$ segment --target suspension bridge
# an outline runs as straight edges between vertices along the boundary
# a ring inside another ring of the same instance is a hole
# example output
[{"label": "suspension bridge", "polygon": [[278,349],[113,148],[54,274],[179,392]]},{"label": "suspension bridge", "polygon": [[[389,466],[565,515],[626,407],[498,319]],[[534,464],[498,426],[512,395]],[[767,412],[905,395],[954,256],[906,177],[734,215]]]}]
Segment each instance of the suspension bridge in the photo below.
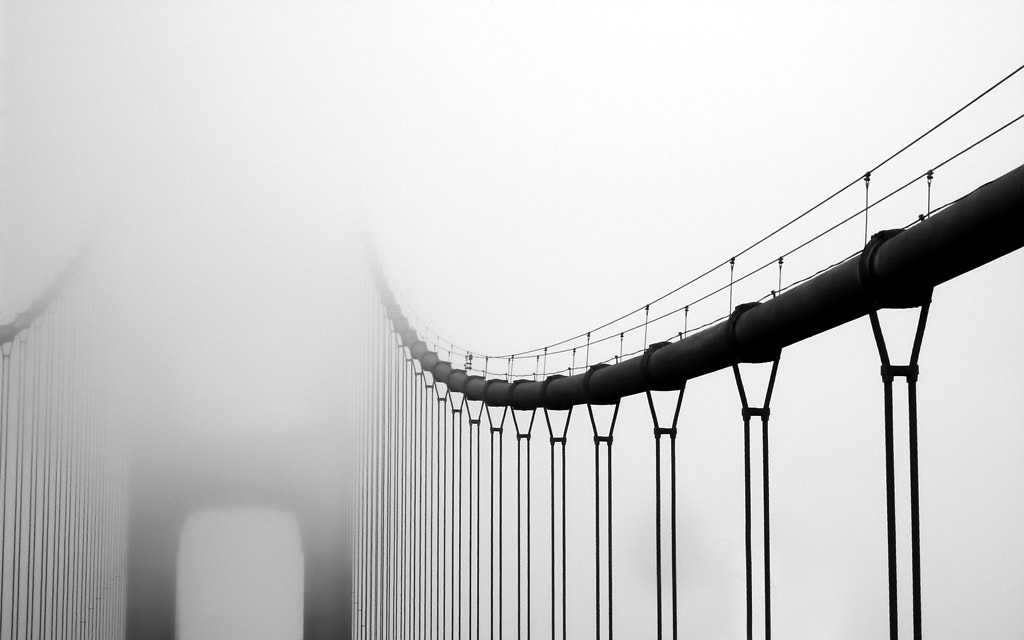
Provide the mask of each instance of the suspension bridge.
[{"label": "suspension bridge", "polygon": [[[932,180],[938,171],[1019,121],[1023,114],[925,170],[891,193],[871,198],[871,177],[947,119],[791,222],[804,218],[843,192],[863,187],[865,205],[784,254],[737,276],[738,259],[780,232],[776,230],[663,296],[586,332],[524,352],[493,354],[474,352],[429,334],[399,303],[372,251],[368,249],[356,385],[360,396],[345,496],[325,508],[315,487],[295,482],[302,472],[267,473],[268,459],[293,446],[296,461],[314,456],[295,441],[257,443],[253,463],[230,469],[231,450],[185,448],[194,460],[187,474],[137,450],[116,414],[124,399],[100,381],[106,369],[87,256],[74,262],[38,300],[0,329],[2,348],[0,606],[0,638],[175,638],[175,554],[186,516],[210,504],[270,505],[299,515],[305,556],[304,639],[326,638],[679,637],[682,625],[680,498],[692,488],[678,482],[686,423],[680,416],[694,393],[691,381],[725,370],[735,383],[731,410],[742,433],[743,493],[725,497],[743,511],[743,622],[747,638],[770,638],[780,598],[801,598],[772,581],[772,534],[784,496],[773,491],[769,440],[788,350],[852,322],[865,324],[874,343],[879,406],[861,409],[865,428],[877,430],[881,464],[877,502],[881,525],[863,534],[881,542],[886,610],[881,612],[890,637],[922,638],[928,625],[927,578],[919,462],[918,378],[927,370],[926,345],[933,298],[941,299],[943,285],[1024,247],[1024,165],[938,207],[930,202]],[[654,591],[646,630],[623,625],[622,575],[620,487],[631,484],[636,470],[617,464],[616,443],[647,437],[654,509],[629,526],[645,530]],[[864,245],[850,256],[830,256],[831,265],[783,282],[784,259],[848,223],[864,223]],[[883,202],[914,185],[927,185],[928,203],[903,227],[873,230],[870,215]],[[733,299],[740,282],[777,268],[778,283],[756,300]],[[728,312],[690,328],[690,313],[723,301]],[[915,317],[911,325],[887,332],[884,312],[902,309]],[[729,280],[677,307],[665,307],[723,273]],[[617,430],[628,405],[644,410],[646,425]],[[897,418],[897,396],[905,390],[906,421]],[[903,495],[909,496],[905,532],[899,509]],[[909,356],[892,349],[893,341],[910,343]],[[587,449],[585,465],[573,464],[574,451]],[[625,350],[627,336],[642,343],[633,353]]]}]

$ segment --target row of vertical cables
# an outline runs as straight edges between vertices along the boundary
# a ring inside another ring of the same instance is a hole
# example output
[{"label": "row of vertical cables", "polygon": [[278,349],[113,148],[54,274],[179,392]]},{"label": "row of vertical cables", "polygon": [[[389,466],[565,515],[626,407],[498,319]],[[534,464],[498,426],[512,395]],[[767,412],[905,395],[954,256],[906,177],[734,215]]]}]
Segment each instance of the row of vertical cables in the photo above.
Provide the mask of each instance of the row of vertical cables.
[{"label": "row of vertical cables", "polygon": [[[355,614],[353,628],[355,638],[503,638],[505,632],[504,505],[504,432],[511,425],[516,443],[515,635],[519,638],[531,638],[533,593],[531,443],[538,411],[543,411],[548,433],[550,472],[550,638],[567,638],[566,513],[566,452],[572,408],[528,410],[483,405],[446,390],[399,345],[386,318],[377,311],[366,341],[374,357],[364,405],[365,427],[361,441],[361,479],[356,544],[353,553]],[[746,638],[755,637],[754,601],[762,598],[763,638],[771,640],[771,606],[769,430],[770,406],[780,360],[779,353],[754,361],[770,368],[762,403],[752,406],[741,368],[753,363],[738,361],[733,367],[743,424]],[[916,396],[917,365],[929,303],[922,305],[909,366],[891,365],[876,312],[869,314],[882,363],[885,406],[886,501],[891,640],[898,638],[895,489],[894,482],[892,379],[901,376],[908,380],[910,415],[910,487],[912,555],[913,638],[921,638],[920,560]],[[653,425],[655,478],[656,637],[678,638],[677,463],[676,445],[685,384],[678,390],[670,422],[660,417],[651,391],[646,392]],[[594,621],[597,638],[614,638],[613,580],[612,443],[620,403],[586,405],[594,446]],[[487,527],[488,585],[481,584],[481,439],[489,434]],[[754,574],[754,466],[760,464],[763,587],[756,593]],[[669,437],[667,500],[663,479],[663,437]],[[759,457],[753,451],[751,422],[760,419]],[[481,599],[486,598],[487,623],[481,624]],[[664,574],[666,538],[669,545],[667,587]]]},{"label": "row of vertical cables", "polygon": [[60,639],[123,638],[124,628],[128,499],[125,440],[111,425],[109,393],[98,383],[104,371],[90,316],[82,311],[90,291],[83,282],[62,291],[43,311],[2,346],[0,393],[0,503],[0,640],[25,638]]},{"label": "row of vertical cables", "polygon": [[[354,638],[503,638],[505,631],[505,493],[504,432],[514,431],[516,442],[516,637],[531,638],[533,595],[531,441],[538,410],[519,410],[469,401],[432,379],[398,343],[386,318],[378,312],[367,319],[364,339],[369,376],[361,405],[364,426],[358,440],[355,536],[352,543]],[[598,580],[595,596],[598,634],[612,638],[612,555],[611,444],[618,404],[614,404],[610,420],[595,407],[589,407],[595,454],[595,543]],[[552,633],[565,637],[568,623],[566,611],[566,446],[571,410],[543,412],[549,434],[551,471],[551,543],[550,588]],[[486,504],[480,479],[487,473]],[[488,441],[486,465],[481,454],[485,437]],[[486,562],[486,585],[480,575]]]}]

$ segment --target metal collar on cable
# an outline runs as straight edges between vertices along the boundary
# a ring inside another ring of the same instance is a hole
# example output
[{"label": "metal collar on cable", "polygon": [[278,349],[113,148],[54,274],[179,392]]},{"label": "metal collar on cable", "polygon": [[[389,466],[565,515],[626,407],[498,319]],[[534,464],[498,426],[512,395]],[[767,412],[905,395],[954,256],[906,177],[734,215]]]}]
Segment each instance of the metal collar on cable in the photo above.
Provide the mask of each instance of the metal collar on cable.
[{"label": "metal collar on cable", "polygon": [[[883,305],[919,306],[923,295],[936,286],[1024,247],[1024,164],[989,183],[909,229],[876,234],[860,254],[761,304],[742,306],[724,322],[616,364],[590,367],[585,373],[543,381],[484,380],[478,376],[469,376],[462,389],[471,400],[482,400],[492,406],[512,406],[517,409],[558,408],[591,403],[613,403],[623,397],[647,391],[678,389],[688,380],[732,366],[739,357],[747,361],[764,361],[781,349],[861,317]],[[419,341],[403,336],[403,342],[415,346],[412,355],[441,382],[448,380],[454,370],[429,350],[417,357]],[[384,279],[377,264],[371,263],[380,297],[393,323],[403,318]]]}]

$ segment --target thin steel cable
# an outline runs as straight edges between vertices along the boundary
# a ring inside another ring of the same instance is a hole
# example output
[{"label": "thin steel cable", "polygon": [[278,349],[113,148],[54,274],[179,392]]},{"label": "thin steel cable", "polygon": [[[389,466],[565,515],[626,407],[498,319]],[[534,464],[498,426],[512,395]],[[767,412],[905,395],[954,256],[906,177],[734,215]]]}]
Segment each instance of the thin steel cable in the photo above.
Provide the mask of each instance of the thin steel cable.
[{"label": "thin steel cable", "polygon": [[[61,623],[60,638],[67,639],[71,631],[73,606],[75,602],[74,580],[76,575],[77,521],[76,523],[78,487],[75,476],[78,472],[77,427],[81,426],[82,416],[84,412],[84,400],[72,401],[69,413],[74,419],[67,434],[66,485],[67,497],[65,507],[65,516],[64,553],[65,558],[63,574],[64,592],[60,608],[60,617]],[[84,348],[80,339],[75,341],[74,368],[74,389],[73,398],[81,398],[85,395],[82,383],[84,367],[82,353]]]},{"label": "thin steel cable", "polygon": [[657,636],[660,640],[663,636],[663,621],[662,532],[662,512],[661,505],[663,492],[661,485],[661,435],[669,435],[671,443],[670,511],[671,543],[672,609],[672,637],[676,639],[678,631],[677,604],[676,519],[676,503],[675,442],[679,415],[685,390],[685,380],[678,393],[671,428],[661,428],[651,392],[647,390],[646,395],[652,418],[655,447],[655,528],[657,616],[656,620]]},{"label": "thin steel cable", "polygon": [[475,535],[477,544],[476,551],[476,579],[477,591],[475,597],[476,618],[477,622],[476,631],[476,636],[479,640],[480,634],[480,596],[479,592],[481,587],[480,576],[480,568],[481,564],[480,559],[480,522],[482,518],[480,514],[480,501],[481,497],[480,480],[481,472],[480,443],[481,438],[480,429],[480,420],[478,419],[477,426],[476,457],[477,455],[476,496],[476,503],[475,507],[477,515]]},{"label": "thin steel cable", "polygon": [[0,636],[3,636],[6,576],[7,538],[7,498],[9,486],[8,477],[9,438],[10,396],[10,379],[11,355],[15,342],[13,340],[0,346],[2,350],[2,374],[0,374],[0,415],[3,445],[0,474],[2,478],[2,511],[0,517]]},{"label": "thin steel cable", "polygon": [[745,524],[744,533],[745,547],[746,631],[747,640],[752,640],[753,634],[752,591],[752,557],[751,524],[751,485],[750,462],[750,423],[749,416],[744,416],[744,508]]},{"label": "thin steel cable", "polygon": [[909,461],[911,516],[912,572],[912,600],[913,634],[914,640],[921,640],[922,630],[921,626],[922,606],[921,599],[920,550],[920,513],[919,484],[918,434],[917,391],[916,376],[908,376],[909,444]]},{"label": "thin steel cable", "polygon": [[[55,422],[59,420],[57,413],[59,402],[59,391],[58,386],[63,375],[63,365],[65,352],[64,345],[58,345],[51,356],[51,365],[48,375],[47,412],[47,426],[44,441],[43,502],[42,507],[43,513],[42,568],[40,595],[40,637],[46,637],[51,613],[50,591],[52,584],[49,580],[51,572],[51,563],[54,559],[50,549],[55,549],[55,532],[51,535],[54,523],[51,514],[53,506],[50,496],[56,484],[51,479],[53,472],[53,435],[55,428]],[[60,334],[58,340],[62,339],[65,327],[63,310],[64,304],[59,298],[54,306],[56,307],[52,332]],[[56,365],[52,364],[53,359],[56,359]]]},{"label": "thin steel cable", "polygon": [[770,546],[769,469],[768,426],[770,411],[770,402],[776,381],[779,362],[778,355],[773,362],[762,407],[750,407],[738,363],[734,363],[733,372],[741,403],[744,429],[745,525],[747,613],[747,636],[752,639],[753,629],[752,604],[752,551],[751,528],[751,490],[750,421],[752,416],[760,416],[762,423],[762,471],[764,579],[764,597],[765,639],[770,640],[771,636]]},{"label": "thin steel cable", "polygon": [[612,640],[614,627],[613,622],[613,519],[612,508],[613,504],[612,495],[613,482],[612,477],[612,454],[611,449],[615,426],[619,410],[619,403],[615,402],[608,433],[605,437],[600,434],[591,404],[587,404],[594,442],[595,506],[595,637],[601,638],[601,547],[600,468],[600,446],[602,442],[606,444],[606,464],[608,468],[606,485],[607,499],[607,515],[606,519],[608,559],[607,563],[608,583],[607,613],[608,627],[608,640]]},{"label": "thin steel cable", "polygon": [[443,541],[442,548],[442,589],[444,594],[445,616],[442,632],[446,635],[448,628],[448,624],[453,607],[453,603],[449,602],[448,577],[452,565],[448,561],[448,545],[449,529],[447,525],[448,521],[448,493],[449,489],[448,460],[449,454],[447,441],[448,437],[447,411],[444,399],[439,399],[438,413],[442,414],[442,431],[444,442],[443,467],[443,483],[442,494],[443,498],[442,513],[442,537]]},{"label": "thin steel cable", "polygon": [[[504,603],[503,592],[504,583],[503,574],[503,535],[504,531],[503,522],[503,480],[504,476],[503,467],[503,433],[499,432],[498,436],[499,454],[499,468],[498,472],[499,484],[499,523],[498,527],[499,533],[499,553],[498,574],[499,594],[498,598],[499,612],[498,623],[499,635],[498,633],[499,640],[503,637],[503,601]],[[504,423],[504,415],[501,422]]]},{"label": "thin steel cable", "polygon": [[[672,614],[673,640],[677,639],[678,629],[678,591],[677,568],[677,504],[676,449],[676,436],[674,432],[670,437],[670,462],[671,466],[670,485],[670,515],[671,555],[672,607]],[[680,402],[682,398],[682,390],[681,389]]]},{"label": "thin steel cable", "polygon": [[409,596],[410,592],[408,577],[409,560],[408,537],[409,506],[408,497],[408,432],[407,397],[408,387],[404,364],[406,362],[404,350],[400,346],[397,350],[400,357],[398,367],[400,384],[399,395],[397,399],[400,411],[398,447],[399,483],[399,504],[402,510],[401,516],[398,522],[399,546],[398,552],[399,568],[400,637],[407,638],[409,628]]},{"label": "thin steel cable", "polygon": [[[47,573],[53,576],[44,604],[44,609],[49,615],[46,626],[40,635],[45,638],[45,629],[49,628],[53,634],[57,624],[55,603],[58,595],[57,586],[59,547],[57,538],[61,523],[60,519],[61,479],[64,465],[62,460],[64,427],[64,388],[69,347],[67,337],[69,323],[66,320],[68,303],[66,297],[61,304],[62,308],[60,332],[60,346],[58,350],[58,369],[55,393],[56,433],[56,461],[57,467],[54,473],[53,488],[54,499],[50,506],[53,512],[50,525],[53,532],[50,541],[52,551],[50,555],[52,566]],[[51,424],[51,432],[55,429]]]},{"label": "thin steel cable", "polygon": [[427,539],[427,580],[428,596],[427,637],[432,633],[437,637],[437,619],[436,614],[437,600],[437,581],[435,577],[435,570],[437,555],[435,544],[437,503],[435,499],[436,489],[436,458],[437,450],[434,445],[438,436],[435,428],[432,397],[427,394],[433,394],[432,386],[427,388],[426,374],[423,374],[423,389],[422,389],[424,420],[427,426],[427,481],[426,492],[428,525],[426,529]]},{"label": "thin steel cable", "polygon": [[600,459],[599,443],[595,435],[594,458],[595,478],[594,482],[595,508],[595,623],[596,632],[594,637],[598,640],[601,638],[601,603],[600,536],[600,475],[599,471]]},{"label": "thin steel cable", "polygon": [[429,461],[427,451],[429,440],[430,428],[426,418],[425,391],[422,381],[424,377],[421,369],[416,375],[420,382],[416,387],[416,399],[418,434],[418,450],[419,472],[416,477],[423,479],[418,483],[419,491],[419,507],[418,514],[420,526],[419,547],[419,561],[420,581],[419,579],[421,622],[419,632],[421,637],[428,637],[430,629],[430,621],[431,610],[430,606],[428,569],[429,559],[428,533],[429,527],[429,491],[428,486],[430,479],[428,468]]},{"label": "thin steel cable", "polygon": [[[730,260],[724,260],[684,283],[647,303],[598,326],[585,333],[581,333],[543,346],[507,354],[491,356],[460,348],[462,355],[472,355],[476,357],[492,357],[498,359],[511,359],[515,357],[535,354],[547,348],[552,355],[568,352],[572,349],[551,350],[551,348],[589,337],[592,332],[602,330],[634,315],[705,278],[719,269],[729,264]],[[856,178],[820,202],[732,256],[733,260],[747,253],[863,180],[866,175],[861,175]],[[965,109],[1020,71],[1023,67],[1018,68],[981,94],[897,152],[875,166],[870,172],[875,172]],[[1021,115],[931,169],[934,171],[1023,118],[1024,114]],[[647,323],[641,323],[627,330],[627,333],[641,327]],[[849,220],[847,219],[828,229],[831,231]],[[851,217],[865,213],[866,209]],[[823,234],[818,234],[813,240],[820,238]],[[796,250],[791,250],[784,255],[789,255]],[[806,241],[799,248],[807,245]],[[492,373],[484,371],[485,375]]]},{"label": "thin steel cable", "polygon": [[35,636],[37,616],[36,597],[38,565],[37,561],[39,537],[38,532],[39,516],[39,472],[41,465],[40,459],[41,455],[40,433],[45,427],[46,418],[40,416],[46,412],[45,402],[40,409],[40,395],[49,391],[46,382],[52,363],[52,312],[48,311],[46,321],[43,325],[46,343],[45,356],[46,361],[45,366],[46,372],[41,383],[37,382],[37,395],[34,401],[35,412],[33,417],[32,452],[30,471],[30,502],[29,541],[27,611],[28,616],[26,625],[27,635],[31,638]]},{"label": "thin steel cable", "polygon": [[[461,405],[456,412],[452,402],[453,422],[457,436],[457,463],[453,468],[453,473],[457,470],[457,481],[453,476],[453,481],[457,483],[457,503],[453,503],[454,510],[453,515],[453,530],[455,534],[453,552],[454,570],[456,577],[454,581],[455,589],[455,622],[456,638],[462,638],[462,604],[463,596],[462,592],[463,578],[462,566],[463,550],[463,525],[462,521],[463,511],[463,502],[464,432]],[[455,416],[457,412],[458,417],[457,422]]]},{"label": "thin steel cable", "polygon": [[467,579],[468,579],[467,610],[468,620],[467,631],[472,639],[474,630],[473,589],[474,584],[473,575],[473,554],[474,550],[473,537],[473,436],[474,421],[470,413],[468,429],[468,464],[469,480],[467,484],[469,493],[467,510],[468,520],[467,532],[468,544],[467,560],[468,564]]},{"label": "thin steel cable", "polygon": [[556,637],[556,575],[555,571],[556,561],[556,517],[555,480],[555,440],[552,436],[550,443],[549,455],[550,465],[550,543],[551,547],[550,562],[550,628],[552,640]]},{"label": "thin steel cable", "polygon": [[762,454],[763,518],[763,546],[764,582],[765,640],[771,640],[771,573],[769,501],[769,421],[767,415],[762,415]]},{"label": "thin steel cable", "polygon": [[488,414],[488,420],[490,429],[489,484],[489,535],[490,539],[489,550],[489,609],[490,637],[494,636],[494,585],[495,579],[494,564],[494,489],[496,484],[494,480],[494,465],[495,433],[489,410],[485,407]]},{"label": "thin steel cable", "polygon": [[522,495],[521,444],[522,436],[517,432],[517,640],[521,640],[522,636],[522,543],[523,536],[522,529]]},{"label": "thin steel cable", "polygon": [[561,569],[562,573],[562,639],[567,638],[567,579],[566,512],[566,442],[563,441],[561,449],[562,464],[561,473],[561,507],[562,511],[561,518],[562,565]]},{"label": "thin steel cable", "polygon": [[26,411],[27,382],[29,378],[27,371],[30,366],[35,370],[38,350],[35,344],[39,337],[31,340],[30,336],[37,333],[35,323],[22,333],[21,343],[23,360],[20,364],[19,379],[18,425],[17,434],[17,455],[15,463],[15,499],[14,510],[15,514],[14,541],[13,573],[11,617],[11,638],[17,638],[20,621],[22,553],[22,545],[24,518],[24,465],[25,443]]},{"label": "thin steel cable", "polygon": [[613,480],[612,449],[612,442],[610,435],[606,449],[608,473],[607,474],[607,516],[608,538],[608,634],[609,640],[612,640],[614,628],[613,620],[613,614],[614,610],[613,603],[613,587],[614,583],[613,576],[613,560],[614,556],[613,551],[613,500],[612,496]]},{"label": "thin steel cable", "polygon": [[527,551],[526,570],[526,585],[527,601],[526,606],[527,628],[527,640],[530,640],[532,629],[532,587],[531,583],[532,567],[532,536],[531,532],[532,512],[531,504],[532,502],[532,482],[531,461],[530,440],[528,436],[527,441],[526,467],[527,483],[526,491],[527,495],[526,508],[526,533],[527,537],[526,546]]},{"label": "thin steel cable", "polygon": [[868,314],[881,362],[884,397],[886,455],[887,521],[889,573],[890,638],[896,640],[898,631],[896,546],[893,395],[893,380],[896,375],[907,378],[908,390],[909,437],[912,567],[912,597],[913,637],[917,640],[921,639],[921,625],[919,507],[919,491],[917,437],[918,433],[916,384],[918,375],[918,359],[929,310],[930,302],[925,302],[920,309],[909,365],[905,367],[892,367],[876,310]]},{"label": "thin steel cable", "polygon": [[[655,510],[655,559],[656,573],[656,637],[660,640],[663,636],[663,606],[662,583],[662,560],[661,541],[662,537],[661,522],[661,468],[660,435],[655,427]],[[649,403],[650,398],[648,393]]]}]

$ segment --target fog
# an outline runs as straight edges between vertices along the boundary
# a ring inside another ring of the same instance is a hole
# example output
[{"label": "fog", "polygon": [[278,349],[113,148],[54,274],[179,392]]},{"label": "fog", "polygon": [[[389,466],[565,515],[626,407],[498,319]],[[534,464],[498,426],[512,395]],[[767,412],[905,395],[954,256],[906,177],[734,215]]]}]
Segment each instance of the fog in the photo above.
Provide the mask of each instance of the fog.
[{"label": "fog", "polygon": [[[366,287],[361,241],[366,232],[407,315],[446,358],[448,342],[494,356],[556,342],[644,304],[734,253],[859,176],[1024,62],[1024,7],[1011,2],[815,4],[607,2],[220,2],[4,0],[0,36],[0,317],[5,323],[32,301],[83,246],[91,246],[86,285],[115,423],[129,434],[140,493],[180,505],[181,517],[223,508],[271,514],[266,535],[284,545],[308,519],[344,520],[362,373]],[[1013,637],[1021,627],[1024,557],[1012,539],[1024,516],[1020,386],[1024,348],[1011,340],[1024,318],[1021,255],[1013,255],[938,289],[922,360],[922,471],[928,637]],[[884,526],[879,366],[866,320],[786,350],[773,405],[773,563],[777,579],[777,629],[793,638],[860,638],[885,632]],[[680,466],[681,619],[688,636],[738,638],[743,624],[742,449],[738,402],[730,373],[692,381],[684,403]],[[616,438],[616,630],[653,632],[652,472],[649,421],[642,397],[625,400]],[[1018,76],[871,177],[873,200],[949,157],[1021,113],[1024,79]],[[573,416],[567,448],[571,510],[570,611],[582,621],[571,637],[592,635],[591,455],[585,411]],[[1023,163],[1024,130],[1019,123],[936,173],[930,197],[936,207]],[[860,186],[740,260],[738,274],[773,259],[864,204]],[[860,219],[787,260],[781,276],[785,287],[858,250],[864,244]],[[903,226],[925,210],[925,187],[919,184],[871,210],[870,230]],[[777,270],[736,285],[735,303],[760,298],[777,287]],[[644,347],[636,332],[594,348],[589,363]],[[720,295],[691,310],[691,329],[727,313],[729,301]],[[664,306],[681,305],[729,281],[725,271]],[[910,320],[887,317],[898,354],[906,353]],[[682,331],[678,314],[650,327],[649,343]],[[544,363],[545,372],[582,365],[565,355]],[[540,589],[535,622],[546,629],[546,591]],[[187,570],[191,580],[209,564],[198,550]],[[535,495],[547,495],[546,470],[540,464]],[[527,376],[536,362],[518,361],[514,372]]]}]

